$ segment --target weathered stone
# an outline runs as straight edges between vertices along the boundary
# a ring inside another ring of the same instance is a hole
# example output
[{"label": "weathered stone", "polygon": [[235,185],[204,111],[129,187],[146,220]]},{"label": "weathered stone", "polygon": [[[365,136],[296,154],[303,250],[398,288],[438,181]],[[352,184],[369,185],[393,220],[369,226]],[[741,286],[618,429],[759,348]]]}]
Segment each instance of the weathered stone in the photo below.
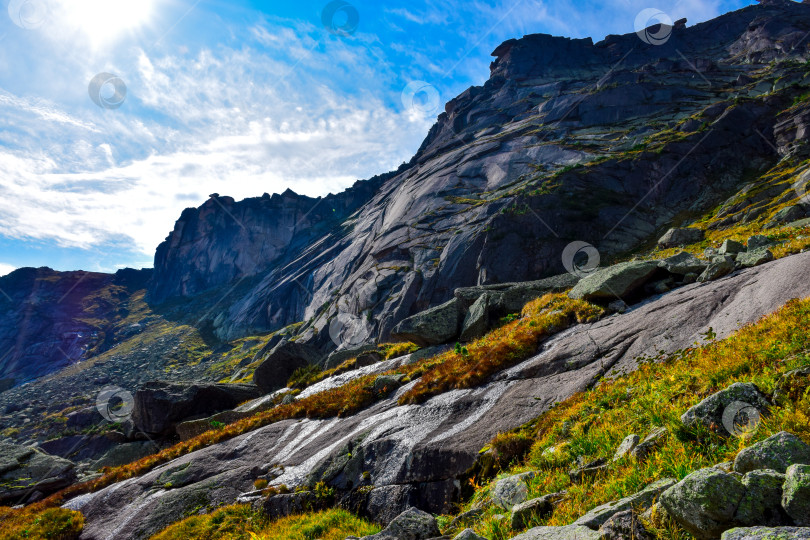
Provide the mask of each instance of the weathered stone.
[{"label": "weathered stone", "polygon": [[716,280],[729,274],[734,270],[735,266],[734,260],[730,258],[720,259],[714,260],[698,278],[698,282],[704,282]]},{"label": "weathered stone", "polygon": [[511,528],[515,530],[523,528],[527,526],[532,518],[541,519],[551,514],[554,509],[554,503],[561,498],[565,493],[560,493],[548,494],[541,497],[529,500],[516,505],[512,508],[511,515]]},{"label": "weathered stone", "polygon": [[764,247],[756,250],[740,253],[737,258],[737,263],[742,267],[749,268],[761,265],[774,260],[774,256],[772,252]]},{"label": "weathered stone", "polygon": [[380,351],[376,350],[371,350],[369,351],[365,351],[357,355],[355,364],[357,368],[370,366],[384,360],[384,356]]},{"label": "weathered stone", "polygon": [[361,346],[335,350],[327,357],[323,364],[324,369],[332,369],[338,367],[346,361],[355,358],[366,352],[376,351],[377,349],[374,344],[367,344]]},{"label": "weathered stone", "polygon": [[478,521],[482,518],[484,512],[483,508],[475,508],[475,507],[470,510],[462,513],[457,516],[451,521],[450,526],[451,529],[455,529],[460,526],[472,523]]},{"label": "weathered stone", "polygon": [[702,229],[690,228],[671,228],[658,241],[658,245],[663,248],[668,248],[686,245],[701,242],[704,238],[705,234]]},{"label": "weathered stone", "polygon": [[460,533],[453,538],[453,540],[487,540],[487,539],[477,534],[471,529],[465,529]]},{"label": "weathered stone", "polygon": [[[742,411],[745,404],[753,407],[761,414],[767,411],[769,404],[765,397],[753,383],[735,383],[727,388],[708,397],[685,412],[681,417],[681,421],[685,426],[690,427],[701,425],[725,436],[733,435],[724,424],[729,423],[730,406]],[[724,423],[724,413],[727,417]],[[734,420],[733,414],[730,420]]]},{"label": "weathered stone", "polygon": [[747,251],[755,251],[763,248],[767,248],[773,245],[774,243],[769,237],[762,235],[753,235],[748,239],[746,244],[747,248]]},{"label": "weathered stone", "polygon": [[644,526],[638,519],[634,510],[631,509],[615,514],[606,522],[600,528],[601,540],[651,540],[655,537],[646,530]]},{"label": "weathered stone", "polygon": [[745,251],[745,246],[741,243],[730,239],[726,239],[723,243],[717,252],[721,255],[735,255]]},{"label": "weathered stone", "polygon": [[619,446],[614,454],[613,461],[618,461],[627,455],[636,448],[640,441],[639,436],[635,434],[631,434],[626,437]]},{"label": "weathered stone", "polygon": [[10,443],[0,442],[0,504],[11,506],[27,502],[33,493],[48,494],[68,486],[76,480],[76,473],[72,462],[62,458],[49,455],[37,448],[22,446]]},{"label": "weathered stone", "polygon": [[734,476],[713,468],[698,470],[684,478],[681,482],[662,493],[659,502],[674,519],[686,530],[699,539],[711,539],[719,537],[722,533],[734,525],[734,516],[737,508],[745,493],[745,485]]},{"label": "weathered stone", "polygon": [[793,464],[803,464],[810,463],[810,446],[794,435],[787,432],[780,432],[739,452],[734,461],[734,471],[743,474],[754,470],[769,469],[783,473]]},{"label": "weathered stone", "polygon": [[511,476],[498,480],[492,490],[491,497],[493,503],[505,509],[511,509],[516,505],[526,501],[528,493],[528,488],[527,484],[535,475],[534,471]]},{"label": "weathered stone", "polygon": [[381,375],[374,380],[373,387],[373,392],[378,395],[386,395],[400,387],[402,379],[406,376],[402,374],[395,374],[393,375]]},{"label": "weathered stone", "polygon": [[709,263],[700,259],[689,253],[682,252],[662,260],[659,262],[659,266],[672,274],[684,276],[691,273],[700,274],[708,267]]},{"label": "weathered stone", "polygon": [[589,528],[575,525],[558,527],[548,526],[536,527],[512,538],[512,540],[601,540],[601,534]]},{"label": "weathered stone", "polygon": [[615,265],[595,272],[582,279],[572,290],[569,294],[570,298],[590,300],[608,300],[628,298],[642,288],[655,274],[658,269],[658,261],[632,261]]},{"label": "weathered stone", "polygon": [[805,527],[810,527],[810,464],[795,464],[790,466],[787,470],[783,487],[782,505],[786,512],[793,520],[795,524]]},{"label": "weathered stone", "polygon": [[462,321],[458,299],[455,298],[449,302],[417,314],[404,320],[393,329],[392,338],[399,340],[410,341],[424,347],[448,342],[454,339],[459,335],[460,327]]},{"label": "weathered stone", "polygon": [[734,521],[736,525],[745,526],[763,525],[770,526],[784,525],[786,516],[781,506],[782,498],[782,487],[785,480],[785,475],[771,470],[758,470],[749,472],[743,477],[742,482],[746,486],[746,491],[735,513]]},{"label": "weathered stone", "polygon": [[135,393],[132,414],[132,419],[137,429],[147,434],[166,434],[172,431],[176,423],[194,416],[210,414],[235,407],[245,401],[259,397],[262,393],[256,386],[231,384],[184,384],[157,381],[148,383]]},{"label": "weathered stone", "polygon": [[737,528],[731,529],[723,533],[721,540],[810,540],[810,527],[805,528],[799,527],[776,527],[772,528],[766,527],[753,527],[749,528]]},{"label": "weathered stone", "polygon": [[630,455],[639,461],[645,460],[657,447],[661,445],[668,432],[667,428],[661,427],[656,428],[649,434],[637,445],[630,451]]},{"label": "weathered stone", "polygon": [[489,305],[490,295],[486,292],[476,300],[469,309],[464,319],[460,339],[463,342],[471,341],[485,334],[489,327]]},{"label": "weathered stone", "polygon": [[282,341],[268,353],[254,372],[254,382],[263,392],[267,393],[277,390],[286,386],[290,378],[297,369],[313,365],[317,365],[321,362],[322,356],[318,350],[306,344],[289,341]]},{"label": "weathered stone", "polygon": [[632,509],[636,509],[642,507],[649,507],[662,493],[676,485],[677,481],[675,479],[667,478],[653,482],[640,491],[627,497],[601,505],[591,510],[574,522],[574,525],[579,525],[593,529],[597,529],[617,513]]},{"label": "weathered stone", "polygon": [[607,470],[609,466],[607,460],[603,458],[600,458],[569,471],[569,477],[572,483],[580,483],[586,480],[594,477]]},{"label": "weathered stone", "polygon": [[799,220],[806,217],[806,210],[801,206],[795,205],[786,207],[776,212],[766,224],[764,228],[773,228],[781,225]]},{"label": "weathered stone", "polygon": [[399,515],[384,529],[381,532],[374,535],[364,537],[365,540],[425,540],[441,536],[436,520],[432,515],[414,508],[412,508]]}]

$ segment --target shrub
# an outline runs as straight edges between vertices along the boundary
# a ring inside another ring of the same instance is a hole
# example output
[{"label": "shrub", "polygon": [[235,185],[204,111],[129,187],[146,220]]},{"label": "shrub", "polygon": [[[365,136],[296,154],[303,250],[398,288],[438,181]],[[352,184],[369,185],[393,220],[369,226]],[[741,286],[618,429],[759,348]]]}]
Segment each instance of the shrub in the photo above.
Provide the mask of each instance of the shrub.
[{"label": "shrub", "polygon": [[84,528],[84,519],[81,513],[75,511],[59,508],[52,508],[39,512],[34,508],[25,509],[21,512],[13,512],[8,508],[0,508],[0,540],[19,540],[23,539],[36,540],[73,540],[78,538]]}]

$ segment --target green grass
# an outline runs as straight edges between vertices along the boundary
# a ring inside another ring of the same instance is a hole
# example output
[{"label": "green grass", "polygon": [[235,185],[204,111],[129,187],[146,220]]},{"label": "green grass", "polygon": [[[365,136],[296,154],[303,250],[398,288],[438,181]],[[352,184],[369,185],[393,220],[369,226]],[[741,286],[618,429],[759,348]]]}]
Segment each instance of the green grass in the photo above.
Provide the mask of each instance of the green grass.
[{"label": "green grass", "polygon": [[288,517],[273,521],[255,512],[248,505],[234,505],[221,508],[209,514],[193,516],[170,526],[163,531],[153,536],[151,540],[344,540],[348,535],[363,536],[379,533],[379,528],[343,510],[330,510],[310,514]]},{"label": "green grass", "polygon": [[[680,421],[681,414],[707,396],[735,382],[754,382],[764,393],[771,393],[782,374],[794,368],[810,365],[810,335],[805,331],[810,323],[810,302],[793,300],[775,313],[743,328],[729,338],[654,359],[646,359],[635,372],[602,382],[598,387],[570,398],[514,433],[534,441],[527,458],[504,474],[535,470],[540,472],[530,483],[529,498],[563,490],[569,493],[549,519],[533,521],[530,525],[568,525],[593,507],[637,492],[650,482],[667,477],[680,479],[695,470],[733,459],[739,450],[780,431],[790,431],[810,443],[810,388],[800,388],[794,395],[798,399],[777,404],[750,437],[726,439],[703,428],[685,428]],[[567,475],[577,459],[611,458],[621,441],[632,432],[643,437],[658,425],[668,428],[669,434],[658,449],[643,463],[628,457],[611,466],[603,475],[573,486]],[[521,531],[509,529],[508,520],[495,519],[497,514],[509,513],[499,508],[488,508],[482,521],[475,526],[476,531],[493,540],[510,538]],[[659,538],[674,540],[690,537],[670,523],[655,531]],[[477,489],[472,501],[485,501],[494,483],[479,486],[475,479],[470,481]]]}]

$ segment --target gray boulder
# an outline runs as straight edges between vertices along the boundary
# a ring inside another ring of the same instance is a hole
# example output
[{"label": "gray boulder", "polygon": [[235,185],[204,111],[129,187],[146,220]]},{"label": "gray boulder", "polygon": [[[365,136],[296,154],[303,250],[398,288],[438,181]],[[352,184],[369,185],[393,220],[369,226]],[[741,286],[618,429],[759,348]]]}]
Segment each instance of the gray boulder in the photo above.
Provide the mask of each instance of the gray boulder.
[{"label": "gray boulder", "polygon": [[554,503],[560,499],[564,494],[564,492],[549,494],[516,505],[512,508],[511,517],[511,529],[520,529],[527,526],[532,518],[539,519],[546,517],[552,513],[554,509]]},{"label": "gray boulder", "polygon": [[454,295],[461,303],[462,310],[467,309],[484,293],[490,293],[490,309],[495,312],[495,316],[501,316],[521,310],[526,303],[545,294],[550,293],[562,292],[575,286],[580,279],[576,276],[567,273],[535,281],[497,284],[458,288],[454,290]]},{"label": "gray boulder", "polygon": [[721,255],[735,255],[745,251],[745,246],[741,243],[730,239],[726,239],[723,243],[717,252]]},{"label": "gray boulder", "polygon": [[487,540],[486,538],[481,536],[477,534],[471,529],[465,529],[460,533],[453,538],[453,540]]},{"label": "gray boulder", "polygon": [[510,509],[517,505],[526,501],[528,493],[528,488],[527,483],[537,474],[533,472],[528,472],[511,476],[498,480],[495,485],[490,496],[494,504],[506,509]]},{"label": "gray boulder", "polygon": [[639,436],[635,434],[631,434],[626,437],[619,446],[616,451],[613,458],[614,462],[618,461],[623,458],[635,449],[635,447],[639,444],[640,440]]},{"label": "gray boulder", "polygon": [[734,518],[736,510],[745,493],[745,486],[738,478],[714,468],[708,468],[693,472],[676,485],[662,493],[659,502],[671,517],[687,531],[699,539],[716,539],[726,530],[734,526]]},{"label": "gray boulder", "polygon": [[597,529],[615,515],[624,511],[641,507],[649,507],[661,494],[670,489],[678,483],[675,479],[667,478],[653,482],[642,490],[634,494],[616,501],[610,502],[599,506],[593,509],[575,521],[573,525],[583,526],[592,529]]},{"label": "gray boulder", "polygon": [[735,515],[735,524],[743,526],[753,526],[757,525],[778,526],[786,523],[786,515],[781,505],[782,499],[782,487],[785,480],[785,475],[771,470],[759,470],[749,472],[743,477],[742,482],[746,489],[744,496],[740,502]]},{"label": "gray boulder", "polygon": [[747,241],[747,251],[755,251],[763,248],[767,248],[775,244],[767,236],[761,235],[755,235],[750,237]]},{"label": "gray boulder", "polygon": [[777,527],[773,528],[765,527],[753,527],[749,528],[734,528],[723,533],[721,540],[810,540],[810,528],[792,527]]},{"label": "gray boulder", "polygon": [[151,441],[136,441],[115,446],[105,453],[99,459],[92,463],[92,469],[96,470],[105,467],[113,467],[128,464],[160,451],[160,447]]},{"label": "gray boulder", "polygon": [[255,384],[266,394],[286,386],[290,378],[297,369],[321,363],[322,356],[316,348],[306,344],[288,341],[282,341],[267,354],[260,365],[255,370],[253,379]]},{"label": "gray boulder", "polygon": [[50,455],[37,448],[18,445],[10,443],[0,442],[0,504],[11,506],[31,501],[32,496],[48,494],[57,491],[70,485],[76,480],[76,472],[73,463],[66,459]]},{"label": "gray boulder", "polygon": [[648,283],[658,270],[659,261],[632,261],[622,263],[600,270],[582,279],[572,290],[569,294],[570,298],[590,300],[605,300],[624,299],[631,296]]},{"label": "gray boulder", "polygon": [[559,527],[547,526],[535,527],[519,535],[512,538],[512,540],[601,540],[601,533],[583,526],[573,525]]},{"label": "gray boulder", "polygon": [[373,384],[373,392],[377,395],[381,396],[386,395],[400,387],[402,379],[406,376],[402,374],[395,374],[391,375],[382,375],[376,378]]},{"label": "gray boulder", "polygon": [[370,536],[364,537],[367,540],[425,540],[441,536],[436,520],[432,515],[415,508],[410,508],[396,517],[386,528],[379,533]]},{"label": "gray boulder", "polygon": [[262,393],[257,386],[240,384],[188,384],[154,381],[146,384],[135,393],[132,419],[137,429],[148,434],[168,434],[178,422],[197,416],[202,416],[233,408],[245,401],[259,397]]},{"label": "gray boulder", "polygon": [[737,258],[737,263],[744,268],[749,268],[761,265],[774,260],[774,256],[772,252],[765,248],[761,248],[751,251],[740,253]]},{"label": "gray boulder", "polygon": [[694,273],[700,275],[710,264],[706,261],[702,260],[687,252],[682,252],[662,260],[659,263],[659,267],[663,268],[669,273],[683,276]]},{"label": "gray boulder", "polygon": [[599,531],[602,540],[624,540],[628,539],[637,540],[653,540],[654,536],[650,533],[638,519],[634,510],[630,509],[616,514],[612,517],[600,527]]},{"label": "gray boulder", "polygon": [[638,461],[643,461],[657,448],[664,442],[664,440],[668,433],[668,429],[663,427],[656,428],[649,434],[638,444],[630,451],[630,455],[634,457]]},{"label": "gray boulder", "polygon": [[353,358],[357,358],[363,353],[378,350],[374,344],[368,344],[362,346],[337,350],[332,352],[323,363],[324,369],[332,369],[337,367],[344,363],[345,361]]},{"label": "gray boulder", "polygon": [[797,464],[790,466],[787,470],[785,477],[785,482],[783,488],[782,505],[786,512],[793,520],[795,524],[806,527],[810,527],[810,465],[801,465]]},{"label": "gray boulder", "polygon": [[705,235],[704,230],[693,228],[671,228],[658,241],[658,245],[662,248],[670,248],[699,242],[703,240]]},{"label": "gray boulder", "polygon": [[698,278],[698,282],[704,282],[716,280],[729,274],[735,269],[735,264],[734,259],[730,257],[718,258],[714,260]]},{"label": "gray boulder", "polygon": [[446,303],[414,315],[402,321],[393,329],[392,338],[396,340],[410,341],[422,347],[436,345],[448,342],[458,337],[462,320],[459,300],[455,298]]},{"label": "gray boulder", "polygon": [[267,498],[262,505],[262,512],[271,519],[276,519],[292,515],[323,510],[331,506],[333,502],[326,497],[319,497],[314,493],[310,491],[303,491],[301,492],[275,495]]},{"label": "gray boulder", "polygon": [[801,206],[795,205],[786,207],[776,212],[766,224],[765,229],[772,228],[788,223],[800,220],[806,216],[806,210]]},{"label": "gray boulder", "polygon": [[810,464],[810,446],[794,435],[787,432],[780,432],[739,452],[734,461],[734,471],[740,473],[746,473],[754,470],[769,469],[783,473],[793,464]]},{"label": "gray boulder", "polygon": [[[769,404],[765,397],[753,383],[735,383],[725,389],[706,398],[685,412],[681,417],[681,421],[685,426],[690,427],[701,425],[725,436],[732,435],[725,424],[733,425],[737,413],[742,414],[746,411],[745,404],[753,407],[761,414],[767,411]],[[740,416],[735,422],[740,422],[743,420]]]},{"label": "gray boulder", "polygon": [[469,309],[464,319],[460,339],[463,342],[468,342],[484,335],[489,327],[490,293],[485,293],[476,300]]}]

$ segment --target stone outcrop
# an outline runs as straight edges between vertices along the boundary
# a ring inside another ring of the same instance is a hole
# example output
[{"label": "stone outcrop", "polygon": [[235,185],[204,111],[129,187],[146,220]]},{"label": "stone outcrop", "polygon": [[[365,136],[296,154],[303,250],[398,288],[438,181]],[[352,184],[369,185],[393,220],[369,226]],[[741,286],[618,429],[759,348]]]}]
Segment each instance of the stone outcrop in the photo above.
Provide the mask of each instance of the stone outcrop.
[{"label": "stone outcrop", "polygon": [[11,506],[35,501],[49,494],[72,484],[76,479],[74,464],[69,460],[47,454],[39,449],[35,448],[0,442],[0,504]]},{"label": "stone outcrop", "polygon": [[257,387],[266,393],[285,387],[290,378],[298,369],[310,366],[318,366],[324,357],[316,348],[306,344],[288,341],[282,341],[263,357],[259,366],[255,369],[253,379]]}]

